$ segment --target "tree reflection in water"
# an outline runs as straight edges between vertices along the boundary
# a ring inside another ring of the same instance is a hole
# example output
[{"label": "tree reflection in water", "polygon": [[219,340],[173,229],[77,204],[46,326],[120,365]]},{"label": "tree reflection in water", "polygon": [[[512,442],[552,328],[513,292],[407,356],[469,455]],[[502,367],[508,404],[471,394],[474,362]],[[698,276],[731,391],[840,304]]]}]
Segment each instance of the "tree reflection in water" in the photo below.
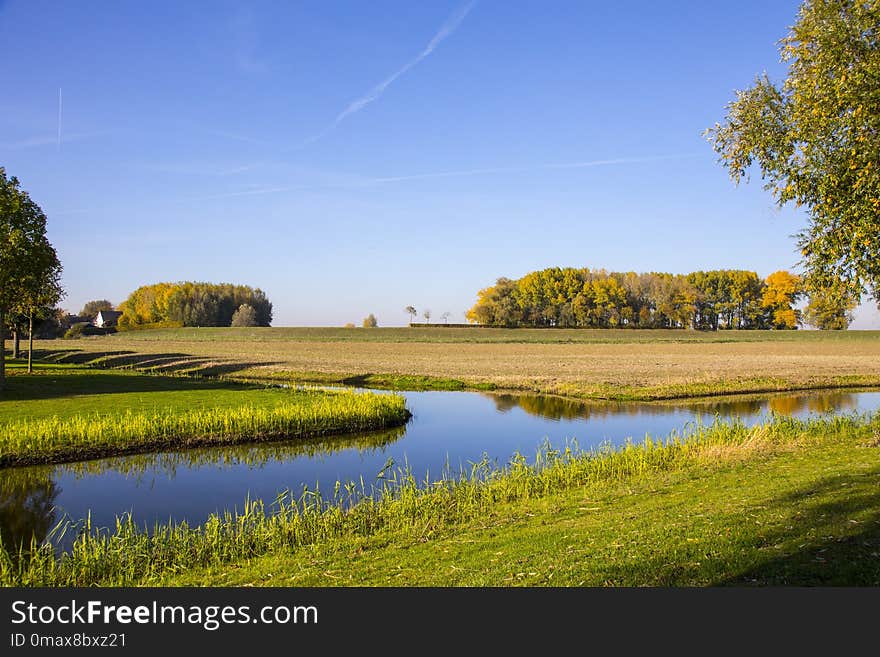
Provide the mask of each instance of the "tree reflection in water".
[{"label": "tree reflection in water", "polygon": [[[288,463],[301,458],[323,463],[341,452],[356,451],[366,455],[381,455],[405,435],[408,427],[404,426],[382,432],[281,442],[259,443],[134,455],[58,465],[0,469],[0,540],[17,552],[19,545],[29,543],[34,536],[42,540],[60,520],[65,500],[76,487],[73,482],[97,478],[106,473],[123,475],[150,489],[157,474],[173,480],[185,472],[207,466],[221,470],[248,469],[257,471],[277,463]],[[862,402],[859,394],[852,391],[777,395],[647,403],[615,403],[587,402],[545,395],[485,394],[498,412],[505,413],[520,407],[526,414],[554,421],[580,421],[618,416],[665,416],[685,410],[705,416],[756,418],[770,412],[787,415],[857,410]],[[470,446],[453,443],[441,424],[441,428],[420,426],[413,434],[425,468],[432,467],[430,450],[436,446],[448,463],[451,448],[466,454]],[[239,495],[244,477],[233,477],[228,491],[222,475],[215,480],[225,495]],[[127,499],[88,500],[87,508],[122,505]],[[490,421],[484,438],[489,442],[502,433],[494,434]],[[88,488],[91,495],[103,495],[106,488],[100,486]],[[447,414],[454,414],[456,406],[441,406]],[[59,482],[65,482],[68,494],[62,497]],[[633,431],[624,422],[619,431]],[[483,432],[478,421],[473,431]],[[263,479],[256,471],[253,477]]]},{"label": "tree reflection in water", "polygon": [[30,544],[32,537],[42,540],[56,523],[55,501],[61,491],[52,478],[54,468],[42,466],[33,468],[16,468],[4,469],[0,478],[0,539],[10,553],[17,553],[22,543],[26,547]]},{"label": "tree reflection in water", "polygon": [[506,413],[515,408],[520,408],[528,414],[552,420],[579,420],[625,415],[664,415],[673,410],[689,410],[711,415],[718,415],[726,417],[743,416],[756,416],[769,411],[783,415],[791,415],[809,412],[818,413],[852,410],[859,406],[856,394],[845,392],[794,395],[786,394],[771,396],[708,399],[699,401],[678,400],[652,403],[605,402],[581,401],[547,395],[483,393],[493,401],[498,412]]},{"label": "tree reflection in water", "polygon": [[61,491],[54,479],[70,474],[77,479],[114,471],[137,480],[160,472],[172,480],[179,471],[208,465],[232,468],[243,465],[257,470],[268,463],[289,461],[299,457],[306,457],[319,460],[348,449],[369,452],[383,449],[401,438],[406,432],[406,426],[380,432],[280,442],[226,446],[219,448],[202,448],[182,451],[132,455],[50,466],[37,466],[0,469],[0,538],[6,546],[15,546],[9,552],[17,552],[22,542],[27,546],[33,537],[42,542],[60,519],[56,510],[55,502]]},{"label": "tree reflection in water", "polygon": [[363,452],[381,450],[403,437],[406,432],[406,425],[378,432],[294,440],[290,441],[228,445],[169,452],[139,454],[57,465],[60,470],[79,478],[111,471],[135,478],[160,472],[172,480],[181,467],[185,470],[207,465],[232,468],[244,465],[253,469],[258,469],[271,462],[287,462],[302,457],[320,461],[339,452],[353,449]]}]

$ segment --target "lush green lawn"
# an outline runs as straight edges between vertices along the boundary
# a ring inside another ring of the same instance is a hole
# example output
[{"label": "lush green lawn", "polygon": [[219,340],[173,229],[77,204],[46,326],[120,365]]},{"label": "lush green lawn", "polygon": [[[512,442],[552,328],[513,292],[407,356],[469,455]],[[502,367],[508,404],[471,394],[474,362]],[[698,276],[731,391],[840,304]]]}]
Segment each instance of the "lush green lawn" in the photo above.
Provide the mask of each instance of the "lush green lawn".
[{"label": "lush green lawn", "polygon": [[82,459],[154,449],[312,436],[379,429],[404,423],[409,416],[402,397],[397,396],[273,388],[184,377],[152,376],[132,371],[90,369],[82,366],[38,364],[34,374],[26,374],[23,364],[11,362],[6,388],[0,395],[0,466]]},{"label": "lush green lawn", "polygon": [[36,363],[34,375],[27,375],[24,362],[7,363],[7,387],[0,395],[0,424],[21,419],[32,419],[79,414],[115,414],[125,410],[138,411],[170,410],[175,411],[236,405],[245,403],[268,407],[290,398],[292,393],[288,390],[257,385],[249,386],[189,377],[148,376],[136,371],[96,369],[82,366],[60,364]]}]

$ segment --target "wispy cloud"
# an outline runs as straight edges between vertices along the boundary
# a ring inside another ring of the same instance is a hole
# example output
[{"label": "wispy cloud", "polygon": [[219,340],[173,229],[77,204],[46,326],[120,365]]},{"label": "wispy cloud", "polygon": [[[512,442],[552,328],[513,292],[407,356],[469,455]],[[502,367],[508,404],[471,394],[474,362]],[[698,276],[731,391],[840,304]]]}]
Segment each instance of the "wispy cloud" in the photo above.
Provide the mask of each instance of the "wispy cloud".
[{"label": "wispy cloud", "polygon": [[232,56],[235,65],[238,71],[247,75],[262,74],[268,72],[268,66],[265,60],[259,55],[258,51],[261,40],[255,17],[253,11],[248,8],[240,8],[232,18],[230,25],[231,30]]},{"label": "wispy cloud", "polygon": [[57,134],[57,145],[59,151],[61,149],[62,137],[62,91],[59,86],[58,103],[58,111]]},{"label": "wispy cloud", "polygon": [[[550,170],[577,169],[689,159],[706,156],[700,153],[682,153],[661,155],[539,164],[530,166],[477,168],[394,176],[376,177],[344,176],[333,182],[269,185],[257,185],[245,189],[233,190],[211,194],[174,199],[175,203],[185,203],[241,197],[245,197],[296,192],[306,192],[326,190],[352,190],[410,181],[498,174],[517,174]],[[54,212],[53,215],[81,214],[92,210],[79,209]]]},{"label": "wispy cloud", "polygon": [[456,10],[443,24],[422,51],[418,55],[371,89],[365,94],[350,102],[348,106],[339,113],[331,125],[305,141],[303,145],[307,145],[320,139],[332,131],[347,118],[381,97],[388,87],[430,55],[446,39],[454,33],[476,4],[476,0],[472,1]]},{"label": "wispy cloud", "polygon": [[676,154],[581,161],[561,163],[550,163],[528,166],[467,169],[374,178],[369,181],[376,184],[392,183],[415,180],[454,177],[463,177],[492,174],[507,174],[526,173],[534,171],[560,169],[579,169],[614,165],[644,163],[667,160],[687,159],[702,156],[693,152],[692,154]]},{"label": "wispy cloud", "polygon": [[212,162],[200,162],[178,162],[169,164],[147,165],[147,169],[162,173],[175,175],[205,177],[223,177],[235,175],[258,169],[266,165],[262,162],[256,162],[237,165],[232,163],[225,166]]},{"label": "wispy cloud", "polygon": [[411,181],[499,174],[517,174],[551,170],[580,169],[619,165],[647,163],[664,161],[690,159],[705,156],[698,153],[682,153],[661,155],[579,161],[558,163],[547,163],[528,166],[477,168],[381,177],[353,177],[348,180],[328,183],[263,186],[241,190],[224,192],[207,196],[193,197],[187,200],[204,200],[283,193],[298,191],[310,191],[340,189],[355,189]]},{"label": "wispy cloud", "polygon": [[[21,139],[16,141],[6,142],[0,142],[0,150],[14,150],[46,146],[52,145],[58,147],[60,143],[59,132],[55,134],[48,134]],[[102,135],[107,133],[101,131],[87,132],[64,133],[64,142],[79,141]]]},{"label": "wispy cloud", "polygon": [[277,143],[272,141],[255,138],[238,133],[224,130],[204,129],[198,128],[203,132],[214,136],[232,140],[239,141],[261,146],[276,147]]},{"label": "wispy cloud", "polygon": [[222,177],[239,174],[259,168],[263,166],[262,162],[243,165],[221,170],[215,172],[215,175]]}]

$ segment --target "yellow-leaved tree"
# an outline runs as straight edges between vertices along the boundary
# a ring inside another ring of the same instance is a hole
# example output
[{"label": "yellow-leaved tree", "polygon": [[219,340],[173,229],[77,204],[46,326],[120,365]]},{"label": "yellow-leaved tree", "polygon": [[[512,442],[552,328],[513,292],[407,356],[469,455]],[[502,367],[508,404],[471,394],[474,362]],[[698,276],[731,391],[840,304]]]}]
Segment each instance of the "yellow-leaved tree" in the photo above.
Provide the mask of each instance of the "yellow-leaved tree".
[{"label": "yellow-leaved tree", "polygon": [[785,270],[780,270],[769,275],[765,281],[765,286],[762,297],[762,305],[770,314],[770,322],[773,328],[782,330],[787,329],[796,329],[801,321],[800,313],[794,306],[798,299],[803,293],[803,284],[800,277]]}]

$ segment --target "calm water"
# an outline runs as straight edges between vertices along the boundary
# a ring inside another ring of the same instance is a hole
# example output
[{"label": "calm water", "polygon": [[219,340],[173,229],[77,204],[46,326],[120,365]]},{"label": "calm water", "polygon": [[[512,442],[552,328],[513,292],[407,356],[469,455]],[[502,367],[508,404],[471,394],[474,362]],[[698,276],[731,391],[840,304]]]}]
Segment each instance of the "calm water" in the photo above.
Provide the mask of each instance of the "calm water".
[{"label": "calm water", "polygon": [[306,486],[331,492],[336,481],[363,480],[369,485],[390,460],[397,466],[408,465],[416,476],[439,476],[447,464],[456,470],[485,456],[502,465],[517,451],[531,457],[545,442],[561,448],[575,439],[583,449],[606,442],[617,445],[632,437],[638,440],[649,434],[662,437],[699,420],[709,424],[716,415],[756,423],[770,411],[803,417],[828,412],[862,412],[880,410],[880,392],[826,393],[774,396],[762,399],[674,405],[623,404],[589,405],[554,397],[453,392],[409,392],[404,394],[414,417],[408,425],[392,431],[318,441],[302,441],[139,455],[68,464],[0,470],[0,534],[18,538],[36,533],[42,537],[61,518],[81,519],[90,514],[94,526],[112,525],[116,516],[127,511],[144,526],[169,519],[200,523],[212,512],[240,507],[247,497],[273,501],[284,489],[299,492]]}]

